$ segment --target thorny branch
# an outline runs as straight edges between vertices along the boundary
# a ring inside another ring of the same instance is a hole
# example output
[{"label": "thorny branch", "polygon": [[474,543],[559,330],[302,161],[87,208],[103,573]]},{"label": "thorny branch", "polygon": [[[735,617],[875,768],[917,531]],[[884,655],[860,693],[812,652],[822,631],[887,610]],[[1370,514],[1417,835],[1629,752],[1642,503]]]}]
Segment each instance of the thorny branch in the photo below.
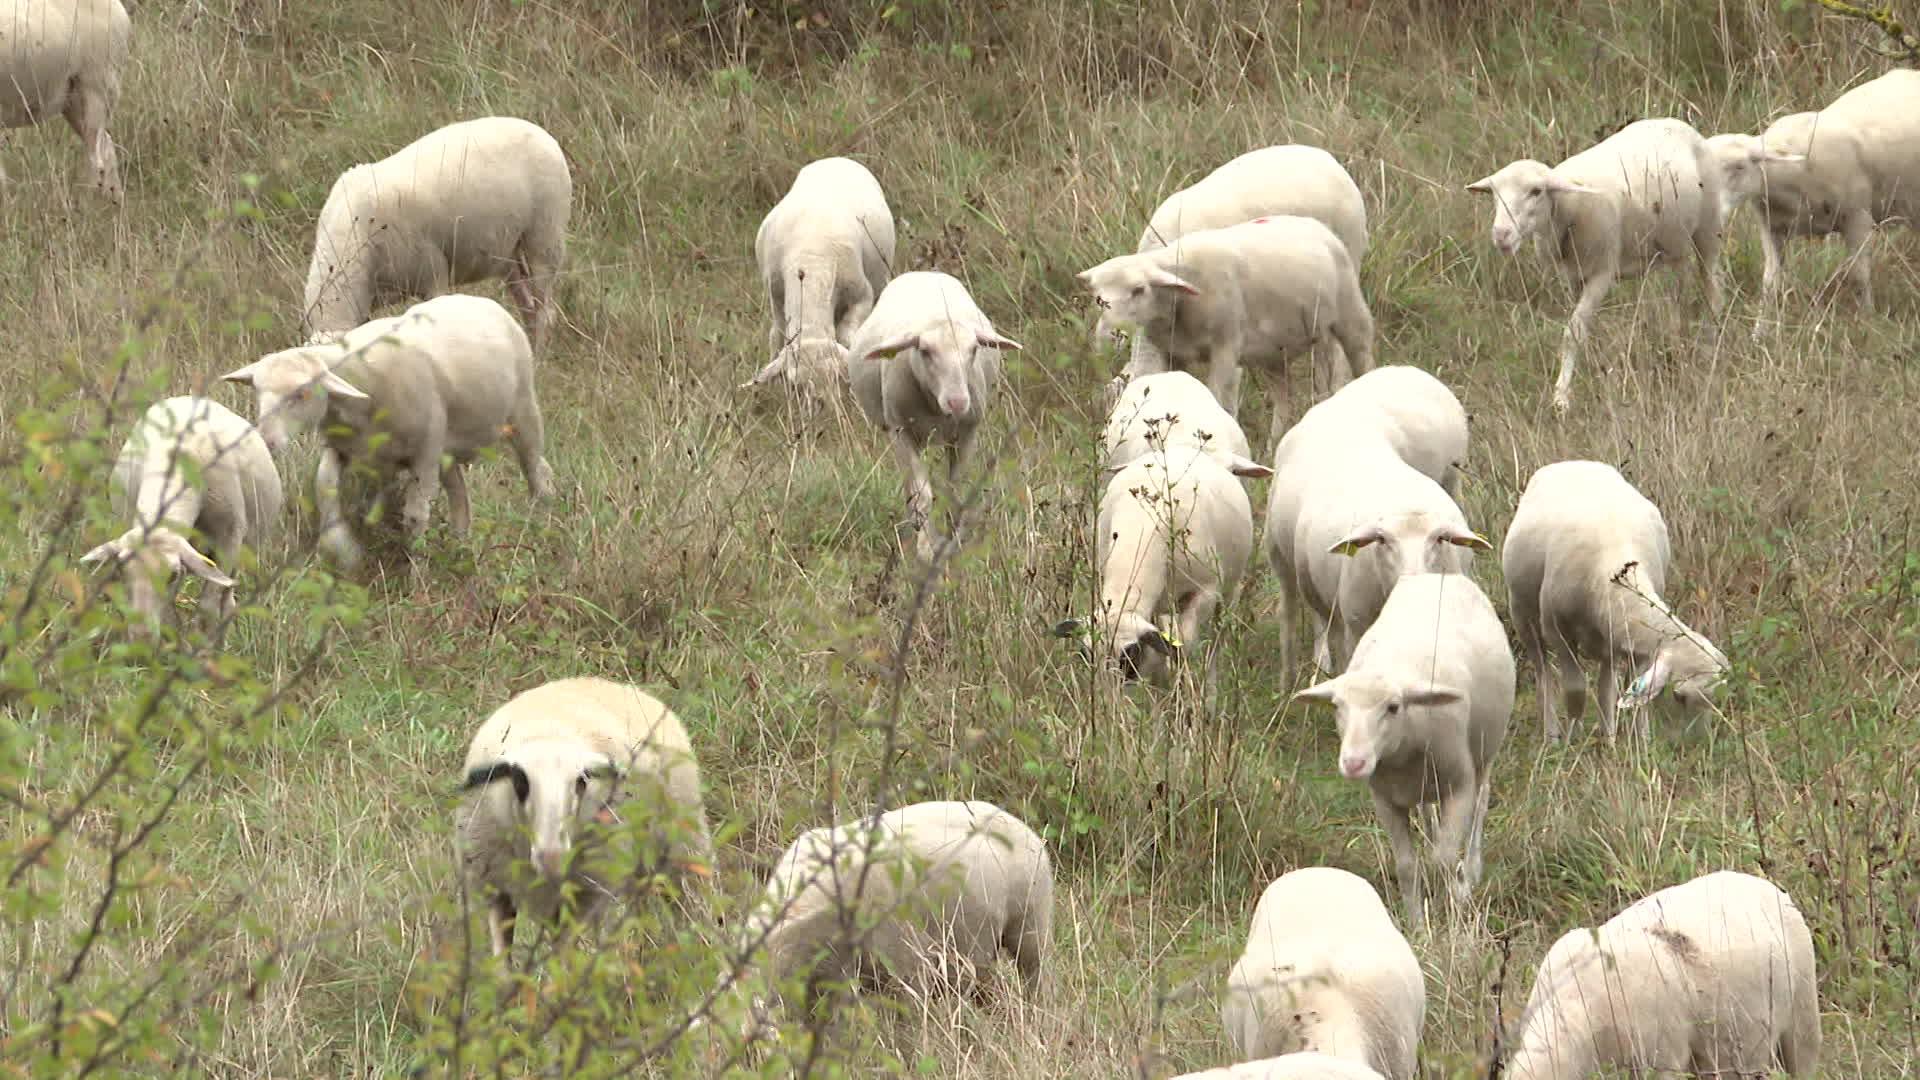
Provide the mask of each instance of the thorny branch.
[{"label": "thorny branch", "polygon": [[1920,64],[1920,38],[1906,28],[1890,5],[1865,6],[1842,0],[1814,0],[1820,7],[1839,16],[1868,23],[1877,29],[1895,45],[1892,51],[1880,50],[1883,54],[1910,64]]}]

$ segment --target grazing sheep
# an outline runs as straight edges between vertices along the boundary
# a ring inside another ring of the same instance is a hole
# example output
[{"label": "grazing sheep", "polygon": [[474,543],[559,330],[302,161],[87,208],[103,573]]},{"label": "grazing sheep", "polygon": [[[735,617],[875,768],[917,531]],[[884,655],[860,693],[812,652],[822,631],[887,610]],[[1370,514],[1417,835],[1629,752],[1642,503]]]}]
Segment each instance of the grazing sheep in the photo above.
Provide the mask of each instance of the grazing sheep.
[{"label": "grazing sheep", "polygon": [[941,272],[915,271],[898,275],[887,284],[849,349],[848,374],[854,395],[867,419],[887,433],[906,480],[909,526],[918,533],[917,553],[922,562],[931,563],[937,548],[928,522],[934,493],[922,453],[931,442],[944,442],[949,448],[949,483],[967,461],[999,379],[1001,350],[1023,348],[1019,343],[999,334],[959,281]]},{"label": "grazing sheep", "polygon": [[1421,965],[1371,884],[1351,873],[1326,866],[1292,870],[1269,885],[1256,905],[1246,949],[1231,971],[1222,1016],[1231,1047],[1245,1059],[1293,1052],[1317,1052],[1361,1063],[1394,1080],[1411,1080],[1426,1007]]},{"label": "grazing sheep", "polygon": [[[699,875],[711,861],[712,848],[702,803],[698,765],[682,722],[662,703],[639,689],[593,677],[557,679],[516,695],[489,716],[474,735],[466,756],[464,790],[474,793],[461,809],[457,823],[464,873],[487,896],[492,951],[497,957],[511,949],[515,918],[523,910],[552,926],[565,911],[584,923],[615,887],[611,873],[653,873],[667,868]],[[618,828],[637,821],[629,836],[648,848],[610,856]]]},{"label": "grazing sheep", "polygon": [[350,570],[362,556],[341,514],[338,488],[347,462],[365,461],[400,484],[402,495],[402,520],[409,543],[425,532],[432,500],[443,484],[448,494],[450,522],[456,534],[466,533],[471,517],[463,470],[483,449],[505,438],[512,444],[533,497],[543,501],[550,493],[553,475],[544,457],[544,428],[533,384],[532,356],[526,335],[510,314],[494,300],[462,294],[446,294],[417,304],[397,316],[374,320],[356,328],[334,343],[302,346],[273,353],[222,377],[254,388],[259,426],[269,448],[279,452],[296,430],[322,424],[328,440],[316,474],[323,547]]},{"label": "grazing sheep", "polygon": [[119,537],[101,544],[83,555],[81,562],[131,564],[129,587],[132,608],[154,625],[160,620],[161,599],[155,582],[170,578],[183,568],[205,580],[216,592],[218,602],[202,606],[203,616],[225,618],[234,611],[233,580],[191,544],[188,533],[197,529],[212,545],[229,571],[237,566],[242,547],[275,529],[283,502],[282,482],[266,445],[252,425],[214,400],[181,395],[152,404],[120,450],[112,476],[114,511],[123,517],[131,511],[135,524]]},{"label": "grazing sheep", "polygon": [[810,971],[821,982],[860,982],[877,991],[905,991],[921,998],[947,991],[978,997],[987,987],[984,977],[1001,952],[1012,957],[1027,994],[1035,992],[1050,945],[1053,873],[1043,839],[1011,813],[984,801],[916,803],[849,824],[804,832],[787,850],[769,877],[765,899],[747,918],[742,938],[748,956],[764,946],[768,973],[776,984]]},{"label": "grazing sheep", "polygon": [[1399,575],[1424,571],[1465,572],[1469,551],[1491,548],[1466,523],[1451,494],[1458,487],[1458,466],[1468,450],[1467,416],[1456,397],[1439,380],[1415,367],[1389,366],[1366,373],[1309,409],[1276,447],[1266,520],[1268,561],[1280,582],[1281,669],[1291,671],[1292,612],[1299,608],[1303,593],[1314,613],[1315,661],[1325,671],[1339,671],[1359,636],[1374,619]]},{"label": "grazing sheep", "polygon": [[[1205,448],[1178,446],[1134,459],[1110,478],[1101,500],[1097,524],[1096,557],[1101,569],[1099,606],[1090,619],[1068,619],[1055,626],[1056,637],[1098,637],[1127,678],[1162,676],[1168,658],[1197,644],[1219,606],[1231,598],[1245,570],[1253,545],[1251,506],[1243,486],[1234,476],[1265,477],[1271,470],[1242,457],[1230,469]],[[1174,614],[1178,636],[1170,638],[1156,620],[1169,612]]]},{"label": "grazing sheep", "polygon": [[1239,368],[1243,359],[1270,366],[1277,376],[1271,441],[1276,441],[1288,420],[1286,358],[1311,348],[1320,384],[1331,390],[1335,382],[1332,343],[1341,345],[1355,374],[1372,370],[1373,319],[1360,289],[1355,264],[1343,243],[1325,224],[1310,218],[1288,216],[1263,218],[1224,228],[1186,234],[1171,246],[1113,258],[1076,275],[1094,293],[1101,310],[1101,331],[1131,328],[1152,347],[1150,356],[1137,353],[1122,374],[1122,382],[1172,365],[1181,369],[1207,364],[1209,389],[1230,415],[1237,415]]},{"label": "grazing sheep", "polygon": [[543,351],[556,315],[552,294],[564,254],[573,185],[565,155],[552,136],[535,124],[513,117],[489,116],[448,125],[421,137],[383,160],[351,166],[337,178],[319,215],[305,291],[304,314],[310,343],[324,343],[368,321],[377,306],[413,298],[430,298],[458,286],[502,276],[525,322],[534,350]]},{"label": "grazing sheep", "polygon": [[1464,906],[1482,870],[1482,835],[1490,794],[1489,764],[1503,742],[1515,698],[1515,667],[1505,632],[1489,600],[1469,577],[1456,574],[1424,574],[1401,578],[1380,614],[1360,640],[1344,673],[1297,693],[1295,699],[1333,704],[1341,737],[1340,770],[1349,779],[1366,779],[1373,794],[1376,815],[1388,832],[1409,924],[1425,924],[1420,865],[1414,853],[1409,814],[1416,805],[1438,804],[1438,820],[1429,832],[1433,867],[1446,878],[1455,905]]},{"label": "grazing sheep", "polygon": [[[1536,669],[1542,726],[1550,741],[1562,737],[1555,692],[1556,681],[1569,715],[1577,721],[1585,712],[1586,682],[1580,659],[1597,661],[1602,731],[1609,741],[1616,735],[1618,709],[1640,709],[1636,734],[1645,739],[1650,722],[1643,707],[1668,687],[1688,711],[1700,709],[1730,666],[1724,653],[1674,616],[1663,596],[1671,556],[1667,529],[1660,511],[1610,465],[1592,461],[1567,461],[1540,467],[1527,483],[1504,542],[1502,559],[1515,633]],[[1645,666],[1622,699],[1618,697],[1617,665]]]},{"label": "grazing sheep", "polygon": [[1677,118],[1638,120],[1597,144],[1551,167],[1532,159],[1519,160],[1466,187],[1468,191],[1493,195],[1495,203],[1491,237],[1496,250],[1511,256],[1529,236],[1581,291],[1565,333],[1551,402],[1556,415],[1570,409],[1574,362],[1587,339],[1597,309],[1616,279],[1635,277],[1653,266],[1692,260],[1703,282],[1709,311],[1717,317],[1722,304],[1724,270],[1719,259],[1722,218],[1722,173],[1697,130]]},{"label": "grazing sheep", "polygon": [[1320,1053],[1302,1052],[1184,1074],[1172,1080],[1383,1080],[1380,1073],[1360,1063]]},{"label": "grazing sheep", "polygon": [[1168,196],[1154,211],[1135,251],[1143,252],[1166,246],[1191,233],[1234,225],[1261,217],[1289,215],[1318,219],[1337,235],[1356,265],[1363,261],[1368,245],[1367,214],[1360,190],[1345,169],[1328,151],[1310,145],[1282,144],[1251,150],[1223,164],[1193,184]]},{"label": "grazing sheep", "polygon": [[1573,929],[1557,940],[1543,959],[1522,1018],[1507,1073],[1518,1080],[1580,1080],[1604,1069],[1650,1075],[1759,1078],[1779,1067],[1794,1077],[1815,1076],[1821,1045],[1814,950],[1807,925],[1788,894],[1764,879],[1743,873],[1720,870],[1656,892],[1631,905],[1598,928]]},{"label": "grazing sheep", "polygon": [[800,169],[787,193],[764,218],[755,237],[755,254],[771,307],[770,360],[745,386],[754,386],[782,377],[813,390],[838,386],[846,379],[848,346],[890,278],[895,252],[895,224],[884,193],[868,168],[848,158],[835,157],[815,161]]},{"label": "grazing sheep", "polygon": [[1250,459],[1250,449],[1239,423],[1224,410],[1202,382],[1185,371],[1165,371],[1131,380],[1112,409],[1103,435],[1103,470],[1116,470],[1152,452],[1187,446],[1206,450],[1230,468]]},{"label": "grazing sheep", "polygon": [[[0,130],[33,126],[54,115],[63,115],[82,143],[97,189],[117,203],[123,198],[116,148],[106,128],[119,95],[121,73],[131,46],[131,23],[121,0],[0,0],[0,88]],[[0,184],[8,179],[0,168]]]},{"label": "grazing sheep", "polygon": [[1759,202],[1765,215],[1763,297],[1770,310],[1781,289],[1785,244],[1794,236],[1822,237],[1839,232],[1851,250],[1849,270],[1862,310],[1872,309],[1871,273],[1866,247],[1876,225],[1920,219],[1920,109],[1920,70],[1897,68],[1846,92],[1821,111],[1792,113],[1775,121],[1759,135],[1719,135],[1707,141],[1725,171],[1729,206],[1750,200]]}]

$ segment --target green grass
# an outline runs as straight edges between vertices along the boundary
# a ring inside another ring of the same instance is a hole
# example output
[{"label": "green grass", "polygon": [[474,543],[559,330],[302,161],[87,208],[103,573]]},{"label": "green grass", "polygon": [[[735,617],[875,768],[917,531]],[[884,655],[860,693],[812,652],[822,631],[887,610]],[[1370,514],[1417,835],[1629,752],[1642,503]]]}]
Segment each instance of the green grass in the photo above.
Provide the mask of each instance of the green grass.
[{"label": "green grass", "polygon": [[[1185,686],[1111,693],[1047,629],[1086,606],[1099,389],[1119,361],[1086,349],[1093,312],[1072,274],[1127,249],[1157,199],[1242,150],[1283,140],[1322,144],[1346,162],[1367,197],[1373,241],[1363,273],[1383,360],[1432,369],[1460,394],[1475,428],[1462,507],[1479,532],[1498,539],[1533,468],[1572,456],[1616,462],[1667,514],[1678,571],[1669,596],[1738,666],[1717,716],[1688,729],[1663,716],[1650,747],[1542,744],[1525,669],[1515,725],[1497,764],[1480,913],[1415,941],[1429,975],[1423,1076],[1466,1075],[1502,1013],[1514,1017],[1547,942],[1652,890],[1722,866],[1763,871],[1795,896],[1817,935],[1828,1076],[1918,1076],[1915,706],[1920,697],[1911,410],[1919,396],[1913,246],[1897,231],[1876,252],[1878,313],[1813,302],[1839,251],[1799,244],[1783,338],[1750,345],[1759,258],[1749,215],[1733,223],[1734,306],[1718,344],[1696,342],[1684,315],[1698,287],[1669,273],[1616,286],[1576,380],[1573,418],[1547,415],[1549,368],[1572,297],[1544,264],[1498,258],[1484,238],[1489,209],[1461,187],[1518,156],[1556,161],[1631,117],[1680,114],[1705,131],[1744,130],[1825,100],[1882,62],[1812,13],[1647,0],[1325,3],[835,4],[733,9],[540,2],[143,3],[115,133],[129,196],[118,213],[78,186],[78,144],[60,124],[9,134],[0,204],[0,323],[10,330],[0,386],[11,413],[44,404],[63,371],[100,391],[131,323],[149,316],[135,384],[180,393],[292,340],[314,216],[335,174],[448,121],[494,111],[535,119],[566,147],[577,179],[561,331],[537,373],[560,498],[536,508],[507,457],[473,470],[474,533],[462,543],[437,532],[424,585],[392,566],[365,579],[364,619],[315,617],[310,512],[289,530],[290,570],[255,574],[227,646],[270,682],[295,677],[313,640],[326,643],[287,703],[191,785],[151,848],[164,872],[97,948],[90,977],[104,984],[173,964],[186,1012],[152,1044],[217,1076],[385,1075],[438,1058],[404,989],[449,923],[453,788],[469,732],[507,696],[554,677],[590,672],[638,682],[675,704],[692,732],[725,843],[716,876],[724,895],[744,900],[795,832],[867,806],[879,775],[898,778],[902,798],[990,798],[1049,831],[1060,878],[1051,986],[1029,1005],[934,1004],[848,1035],[852,1075],[885,1059],[951,1076],[1167,1075],[1228,1060],[1214,1002],[1260,889],[1296,865],[1343,865],[1387,889],[1389,860],[1364,787],[1337,778],[1330,720],[1287,701],[1310,673],[1282,670],[1265,573],[1225,613],[1218,708]],[[923,611],[909,651],[897,760],[882,762],[887,665],[912,588],[889,563],[900,482],[882,439],[857,418],[802,424],[771,400],[734,389],[765,360],[765,304],[751,260],[752,232],[800,164],[847,153],[874,168],[900,221],[900,264],[957,273],[1001,330],[1021,341],[982,445],[981,536]],[[106,664],[53,705],[6,705],[15,786],[34,806],[71,799],[116,743],[102,717],[138,674]],[[0,1036],[21,1035],[98,891],[98,847],[82,829],[44,909],[7,906],[0,966],[29,955]],[[1,582],[16,595],[46,538],[32,512],[8,540]],[[40,829],[36,814],[8,809],[0,823],[0,866]],[[706,988],[710,962],[646,1002],[662,1016]],[[120,526],[100,520],[54,542],[70,558]],[[190,712],[235,708],[211,683],[191,689]],[[12,430],[0,439],[12,474],[32,468]],[[248,972],[278,948],[278,974],[250,992]],[[293,492],[310,488],[305,456],[282,464]],[[1474,570],[1504,610],[1496,558]],[[1501,1004],[1493,991],[1502,940],[1513,947]],[[610,1039],[643,1024],[614,1009]],[[1259,401],[1242,418],[1265,441]]]}]

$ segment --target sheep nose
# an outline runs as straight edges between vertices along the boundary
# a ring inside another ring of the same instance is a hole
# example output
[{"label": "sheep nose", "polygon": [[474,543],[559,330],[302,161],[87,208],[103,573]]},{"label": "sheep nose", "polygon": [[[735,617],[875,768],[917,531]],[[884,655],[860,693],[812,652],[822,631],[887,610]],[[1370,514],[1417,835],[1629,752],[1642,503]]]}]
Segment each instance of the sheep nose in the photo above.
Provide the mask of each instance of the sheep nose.
[{"label": "sheep nose", "polygon": [[1492,231],[1492,241],[1497,250],[1505,254],[1512,254],[1517,246],[1511,228],[1503,226],[1495,226]]},{"label": "sheep nose", "polygon": [[948,415],[957,417],[965,413],[970,403],[968,397],[964,394],[950,394],[945,396],[942,403],[944,409]]},{"label": "sheep nose", "polygon": [[532,860],[539,873],[550,880],[558,880],[563,876],[566,852],[565,848],[537,848],[532,853]]},{"label": "sheep nose", "polygon": [[1353,755],[1343,755],[1340,762],[1342,772],[1346,777],[1357,779],[1365,776],[1371,771],[1366,757]]}]

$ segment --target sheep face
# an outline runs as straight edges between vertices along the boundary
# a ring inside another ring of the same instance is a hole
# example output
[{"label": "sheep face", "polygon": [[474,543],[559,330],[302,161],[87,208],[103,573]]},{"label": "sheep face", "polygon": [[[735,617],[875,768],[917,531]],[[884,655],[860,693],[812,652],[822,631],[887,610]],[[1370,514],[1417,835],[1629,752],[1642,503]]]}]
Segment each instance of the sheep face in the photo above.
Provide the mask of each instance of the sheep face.
[{"label": "sheep face", "polygon": [[1494,217],[1490,235],[1493,246],[1503,254],[1513,255],[1528,237],[1545,234],[1553,217],[1555,196],[1562,194],[1598,194],[1595,190],[1561,177],[1542,162],[1526,159],[1511,163],[1500,170],[1467,186],[1467,191],[1492,195],[1494,199]]},{"label": "sheep face", "polygon": [[183,569],[218,587],[231,589],[233,581],[180,534],[164,526],[156,526],[149,530],[138,527],[129,530],[116,539],[100,544],[81,557],[81,562],[87,564],[111,563],[130,568],[129,587],[131,607],[150,622],[158,622],[161,610],[160,590],[162,583],[169,582]]},{"label": "sheep face", "polygon": [[1620,697],[1617,704],[1619,711],[1645,707],[1670,686],[1676,699],[1689,714],[1709,705],[1713,693],[1724,680],[1731,664],[1724,653],[1705,638],[1689,630],[1664,644],[1644,671],[1639,674]]},{"label": "sheep face", "polygon": [[564,879],[573,848],[594,827],[618,823],[613,804],[619,773],[608,756],[566,740],[539,740],[516,745],[502,759],[470,769],[466,785],[470,790],[499,782],[511,784],[510,804],[516,824],[526,829],[529,839],[529,855],[535,871],[550,882]]},{"label": "sheep face", "polygon": [[1171,320],[1180,295],[1199,295],[1199,289],[1154,260],[1150,254],[1115,257],[1078,274],[1077,279],[1093,292],[1101,313],[1095,332],[1096,339],[1116,339],[1125,331],[1139,331]]},{"label": "sheep face", "polygon": [[1462,551],[1491,551],[1490,542],[1456,521],[1441,521],[1425,511],[1414,511],[1359,528],[1330,547],[1329,553],[1352,557],[1371,547],[1381,551],[1394,568],[1394,577],[1431,572],[1464,572]]},{"label": "sheep face", "polygon": [[969,378],[977,363],[976,351],[983,348],[1020,349],[1021,345],[986,328],[972,329],[946,321],[938,326],[905,334],[869,349],[868,356],[890,360],[905,352],[904,360],[915,380],[944,416],[955,419],[972,418],[978,411]]},{"label": "sheep face", "polygon": [[339,348],[331,346],[305,346],[274,353],[221,377],[226,381],[251,386],[256,397],[256,427],[270,451],[280,453],[296,433],[318,425],[325,418],[327,394],[355,400],[366,400],[367,395],[330,370],[333,362],[341,356]]},{"label": "sheep face", "polygon": [[789,341],[741,389],[758,386],[782,377],[795,385],[818,393],[845,384],[847,379],[848,350],[833,339],[818,338]]},{"label": "sheep face", "polygon": [[1152,621],[1136,613],[1128,612],[1108,620],[1065,619],[1052,629],[1055,637],[1080,640],[1083,654],[1091,658],[1090,639],[1097,637],[1101,640],[1109,659],[1127,680],[1159,678],[1165,671],[1169,660],[1182,648],[1181,644]]},{"label": "sheep face", "polygon": [[1766,186],[1765,166],[1805,161],[1804,155],[1765,149],[1759,136],[1737,133],[1714,135],[1706,140],[1709,152],[1722,175],[1721,213],[1723,218],[1746,200],[1762,195]]},{"label": "sheep face", "polygon": [[1349,672],[1296,693],[1295,699],[1332,704],[1341,741],[1339,764],[1342,775],[1352,779],[1369,779],[1381,760],[1393,756],[1409,735],[1409,708],[1447,706],[1465,698],[1460,690],[1438,686],[1406,688],[1372,673]]}]

